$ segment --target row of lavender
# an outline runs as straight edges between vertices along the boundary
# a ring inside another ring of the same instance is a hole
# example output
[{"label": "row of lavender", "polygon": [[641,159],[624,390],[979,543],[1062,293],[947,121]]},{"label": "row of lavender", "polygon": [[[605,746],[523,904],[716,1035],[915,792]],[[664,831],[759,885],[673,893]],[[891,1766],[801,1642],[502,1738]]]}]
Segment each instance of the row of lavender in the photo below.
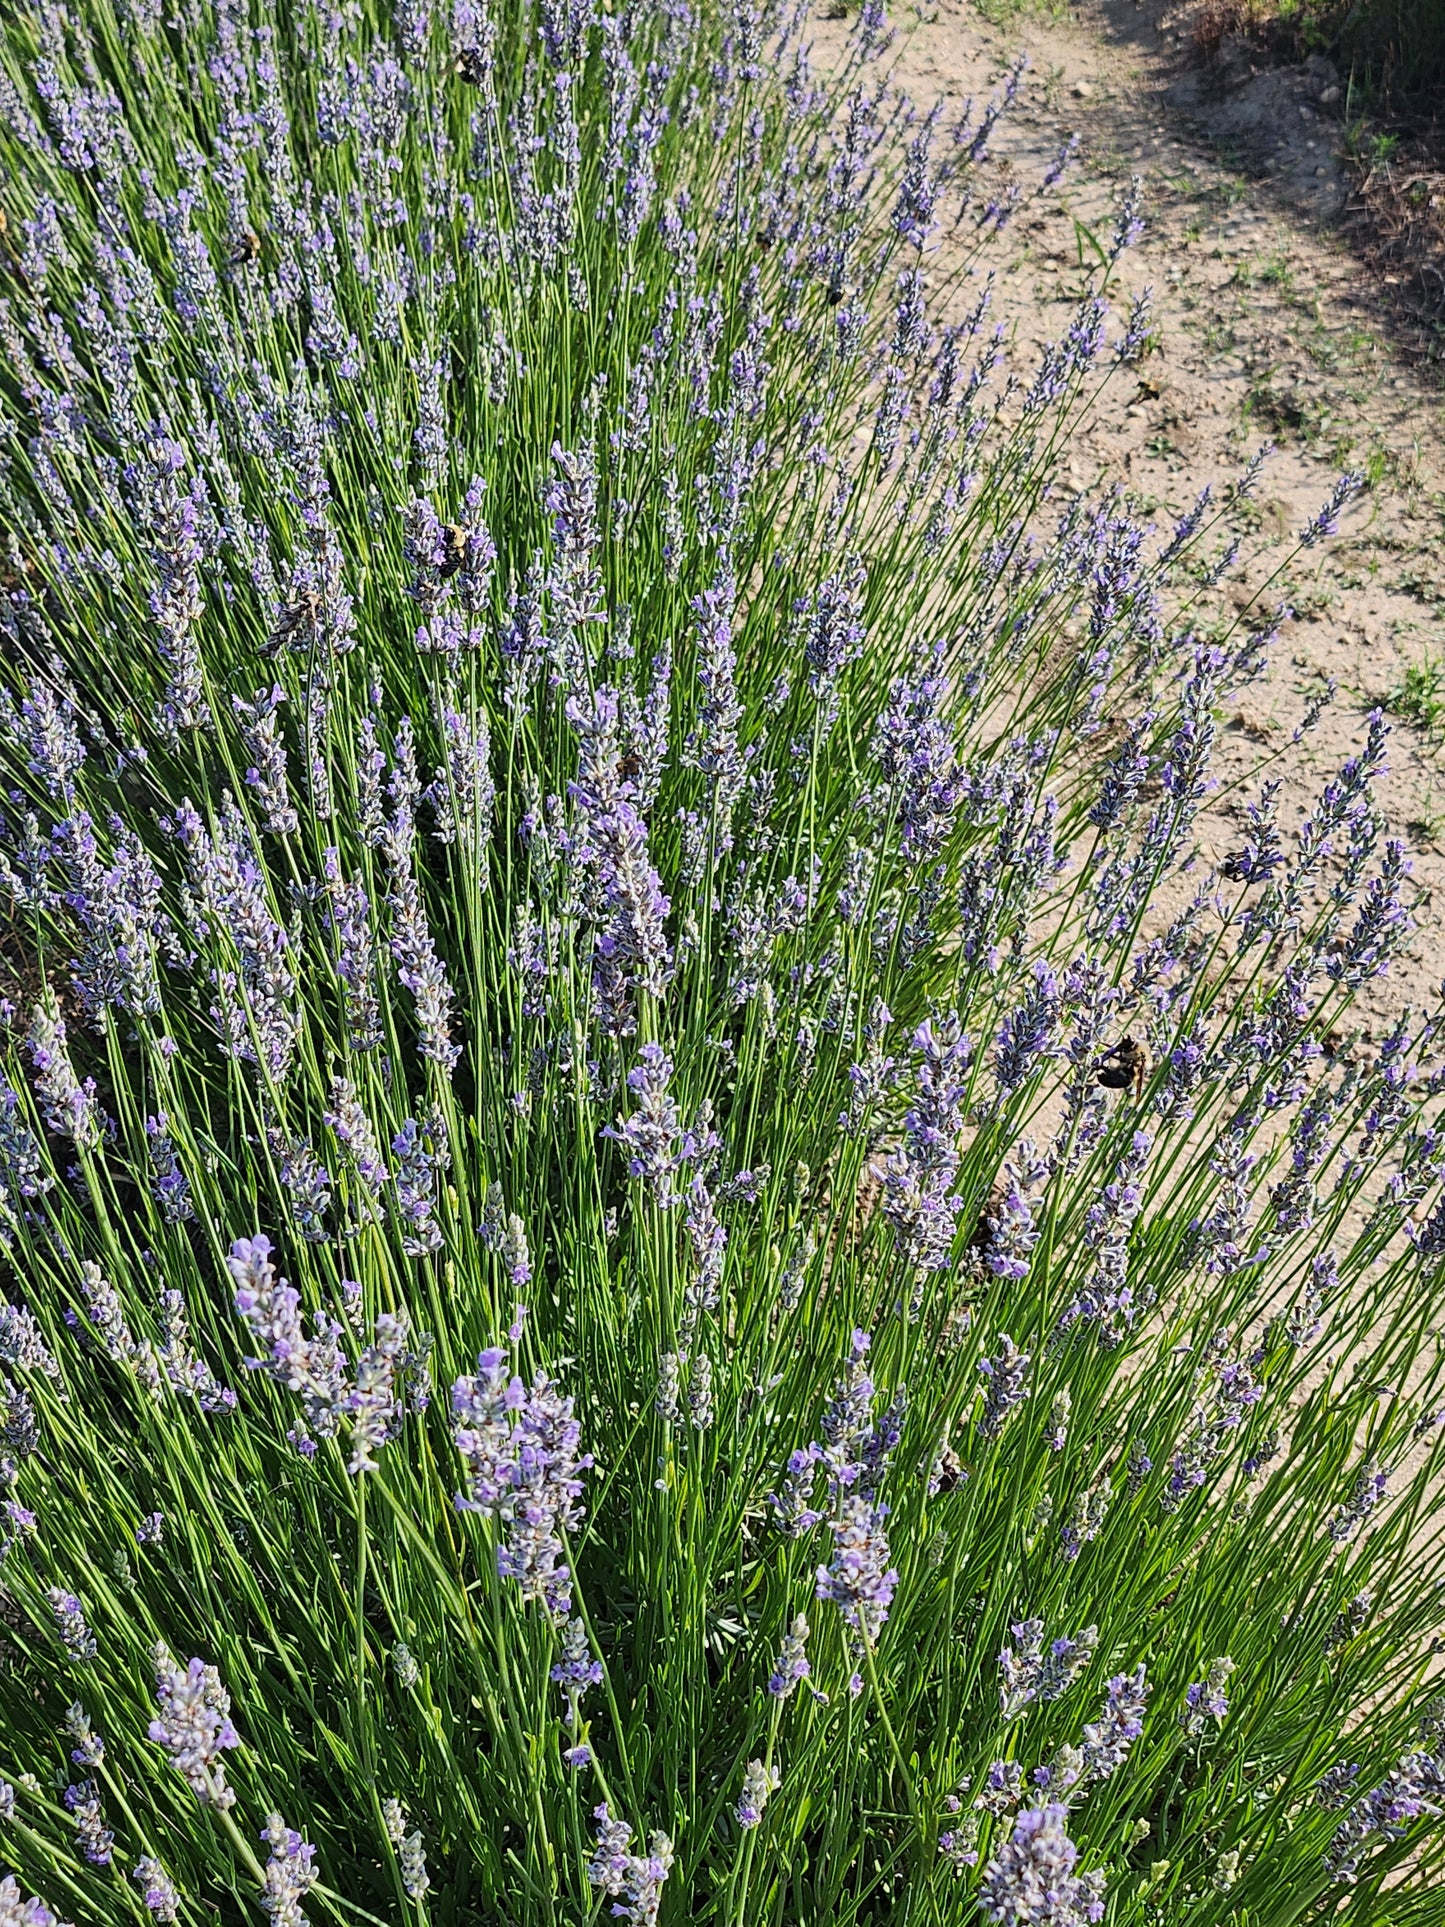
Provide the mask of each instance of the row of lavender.
[{"label": "row of lavender", "polygon": [[[1292,839],[1265,784],[1225,865],[1186,884],[1220,700],[1262,666],[1273,621],[1197,641],[1168,616],[1234,567],[1228,515],[1204,496],[1172,531],[1047,486],[1070,425],[1149,344],[1147,298],[1115,318],[1105,296],[1140,225],[1132,196],[1065,338],[1015,373],[990,315],[988,256],[1028,195],[1060,193],[1068,152],[1026,189],[989,152],[1023,72],[951,123],[894,93],[882,9],[866,7],[832,76],[810,69],[805,15],[548,0],[505,8],[77,0],[13,19],[0,68],[5,630],[0,1325],[0,1921],[487,1921],[1297,1921],[1438,1920],[1429,1822],[1445,1789],[1445,1737],[1430,1702],[1441,1377],[1429,1288],[1444,1244],[1437,1020],[1401,1024],[1371,1059],[1342,1047],[1350,1001],[1407,930],[1404,859],[1372,800],[1386,745],[1379,720]],[[1331,534],[1347,480],[1300,539]]]}]

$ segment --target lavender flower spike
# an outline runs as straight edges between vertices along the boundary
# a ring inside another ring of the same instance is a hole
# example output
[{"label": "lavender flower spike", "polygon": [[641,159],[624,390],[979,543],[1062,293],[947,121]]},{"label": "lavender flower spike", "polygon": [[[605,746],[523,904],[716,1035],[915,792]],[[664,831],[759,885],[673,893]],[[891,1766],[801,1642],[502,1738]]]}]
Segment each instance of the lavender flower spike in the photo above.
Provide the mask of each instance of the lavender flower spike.
[{"label": "lavender flower spike", "polygon": [[980,1882],[979,1904],[987,1919],[1005,1927],[1079,1927],[1102,1920],[1104,1913],[1104,1875],[1097,1871],[1080,1876],[1074,1873],[1079,1850],[1066,1831],[1067,1808],[1058,1802],[1022,1812],[1016,1819],[1012,1836],[986,1868]]},{"label": "lavender flower spike", "polygon": [[[336,1341],[342,1328],[318,1309],[313,1315],[313,1333],[308,1337],[301,1318],[299,1293],[277,1274],[271,1260],[271,1242],[262,1233],[253,1238],[234,1241],[227,1262],[236,1286],[234,1306],[264,1350],[264,1356],[246,1359],[248,1370],[260,1370],[301,1395],[309,1426],[322,1437],[333,1436],[350,1396],[345,1360]],[[304,1451],[306,1440],[297,1441]]]},{"label": "lavender flower spike", "polygon": [[147,1854],[138,1859],[130,1877],[141,1885],[144,1905],[158,1923],[164,1927],[179,1922],[179,1893],[159,1860]]},{"label": "lavender flower spike", "polygon": [[540,1601],[555,1621],[564,1621],[571,1609],[570,1572],[563,1560],[563,1533],[574,1531],[581,1522],[582,1473],[594,1464],[591,1455],[577,1455],[581,1427],[573,1416],[573,1399],[562,1397],[544,1372],[538,1372],[529,1393],[519,1375],[505,1376],[506,1350],[495,1346],[479,1354],[477,1375],[458,1379],[453,1387],[454,1439],[469,1473],[469,1490],[455,1499],[458,1509],[497,1518],[503,1528],[496,1555],[499,1575],[517,1579],[523,1598]]},{"label": "lavender flower spike", "polygon": [[269,1844],[270,1854],[265,1870],[265,1882],[261,1903],[264,1910],[279,1927],[305,1927],[305,1917],[300,1904],[318,1876],[312,1863],[316,1850],[294,1830],[287,1827],[279,1815],[271,1814],[260,1837]]},{"label": "lavender flower spike", "polygon": [[885,1621],[899,1574],[889,1566],[890,1551],[883,1524],[888,1508],[859,1495],[845,1497],[837,1517],[831,1521],[836,1553],[830,1566],[817,1569],[817,1597],[837,1603],[844,1620],[868,1646],[873,1646]]},{"label": "lavender flower spike", "polygon": [[230,1720],[230,1701],[216,1669],[193,1657],[183,1671],[176,1666],[163,1642],[154,1648],[156,1689],[161,1715],[150,1723],[149,1738],[169,1753],[176,1768],[203,1804],[227,1810],[235,1802],[235,1792],[226,1785],[222,1751],[239,1746],[239,1738]]}]

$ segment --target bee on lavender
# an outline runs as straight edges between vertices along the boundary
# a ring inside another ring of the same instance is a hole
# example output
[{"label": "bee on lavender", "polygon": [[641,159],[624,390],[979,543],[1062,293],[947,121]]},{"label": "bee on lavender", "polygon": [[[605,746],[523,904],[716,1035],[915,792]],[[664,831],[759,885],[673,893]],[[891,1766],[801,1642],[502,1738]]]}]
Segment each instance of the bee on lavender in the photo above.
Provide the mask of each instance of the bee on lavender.
[{"label": "bee on lavender", "polygon": [[1130,1090],[1137,1101],[1142,1095],[1151,1065],[1150,1055],[1146,1047],[1127,1034],[1118,1044],[1104,1053],[1096,1069],[1096,1083],[1105,1089]]},{"label": "bee on lavender", "polygon": [[254,231],[248,230],[230,254],[229,260],[232,267],[241,268],[249,265],[258,260],[261,252],[260,238]]},{"label": "bee on lavender", "polygon": [[479,87],[484,83],[486,72],[486,64],[480,48],[473,46],[462,49],[457,56],[454,71],[464,84],[473,87]]},{"label": "bee on lavender", "polygon": [[437,568],[439,578],[445,580],[458,572],[466,558],[467,550],[467,531],[458,524],[443,525],[442,533],[444,549],[443,557]]},{"label": "bee on lavender", "polygon": [[293,596],[281,609],[262,652],[267,657],[279,653],[284,649],[303,647],[307,633],[315,634],[319,626],[320,602],[315,591],[307,591]]},{"label": "bee on lavender", "polygon": [[959,1455],[951,1446],[944,1446],[933,1466],[929,1480],[930,1495],[943,1494],[957,1489],[967,1476]]}]

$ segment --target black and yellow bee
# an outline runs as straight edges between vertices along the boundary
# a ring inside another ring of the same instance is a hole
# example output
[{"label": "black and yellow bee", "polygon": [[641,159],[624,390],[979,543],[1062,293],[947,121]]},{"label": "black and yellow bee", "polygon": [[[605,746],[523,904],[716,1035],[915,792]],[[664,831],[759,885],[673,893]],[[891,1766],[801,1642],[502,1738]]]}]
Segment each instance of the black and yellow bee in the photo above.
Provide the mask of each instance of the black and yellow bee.
[{"label": "black and yellow bee", "polygon": [[243,267],[258,260],[261,250],[261,244],[258,235],[253,231],[248,230],[230,255],[230,264],[234,267]]},{"label": "black and yellow bee", "polygon": [[1136,1099],[1141,1096],[1151,1063],[1148,1049],[1127,1034],[1119,1043],[1103,1054],[1096,1071],[1096,1082],[1101,1087],[1120,1090],[1130,1089]]}]

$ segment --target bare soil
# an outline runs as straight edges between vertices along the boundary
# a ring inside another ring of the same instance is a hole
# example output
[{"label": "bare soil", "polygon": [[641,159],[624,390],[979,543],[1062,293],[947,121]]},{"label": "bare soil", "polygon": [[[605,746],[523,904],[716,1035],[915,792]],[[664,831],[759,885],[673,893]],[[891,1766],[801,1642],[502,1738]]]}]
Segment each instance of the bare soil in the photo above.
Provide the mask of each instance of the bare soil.
[{"label": "bare soil", "polygon": [[[1410,845],[1417,927],[1406,951],[1357,1000],[1364,1042],[1381,1037],[1405,1007],[1435,1006],[1445,971],[1445,736],[1406,720],[1405,676],[1445,657],[1445,407],[1429,373],[1411,364],[1373,278],[1339,232],[1352,187],[1331,70],[1321,60],[1219,83],[1190,61],[1189,7],[1087,0],[1064,20],[1021,13],[999,28],[963,0],[933,0],[910,13],[896,8],[896,81],[923,110],[944,99],[946,126],[969,95],[984,100],[1021,51],[1032,68],[992,143],[996,168],[1035,182],[1071,132],[1081,136],[1081,159],[1052,197],[1028,203],[988,255],[999,277],[996,314],[1007,322],[1021,358],[1063,332],[1082,283],[1079,224],[1106,237],[1130,177],[1142,178],[1147,229],[1111,290],[1116,330],[1133,294],[1152,284],[1159,348],[1139,368],[1119,372],[1061,465],[1060,488],[1104,493],[1115,484],[1164,531],[1209,482],[1220,499],[1263,443],[1275,444],[1254,498],[1229,510],[1248,559],[1190,619],[1202,635],[1236,618],[1262,628],[1278,604],[1290,606],[1267,673],[1225,718],[1215,768],[1220,783],[1200,824],[1201,874],[1238,843],[1244,808],[1265,776],[1281,779],[1281,823],[1292,830],[1342,763],[1362,746],[1371,708],[1392,711],[1390,768],[1378,791],[1393,830]],[[1370,483],[1332,543],[1298,552],[1298,535],[1345,468],[1364,471]],[[1312,695],[1333,679],[1338,696],[1308,736],[1291,740]],[[815,48],[824,62],[848,30],[819,12]],[[952,266],[946,235],[935,261],[940,285]],[[1445,730],[1445,666],[1440,669],[1441,725]],[[1162,924],[1178,905],[1167,898],[1157,908]]]}]

